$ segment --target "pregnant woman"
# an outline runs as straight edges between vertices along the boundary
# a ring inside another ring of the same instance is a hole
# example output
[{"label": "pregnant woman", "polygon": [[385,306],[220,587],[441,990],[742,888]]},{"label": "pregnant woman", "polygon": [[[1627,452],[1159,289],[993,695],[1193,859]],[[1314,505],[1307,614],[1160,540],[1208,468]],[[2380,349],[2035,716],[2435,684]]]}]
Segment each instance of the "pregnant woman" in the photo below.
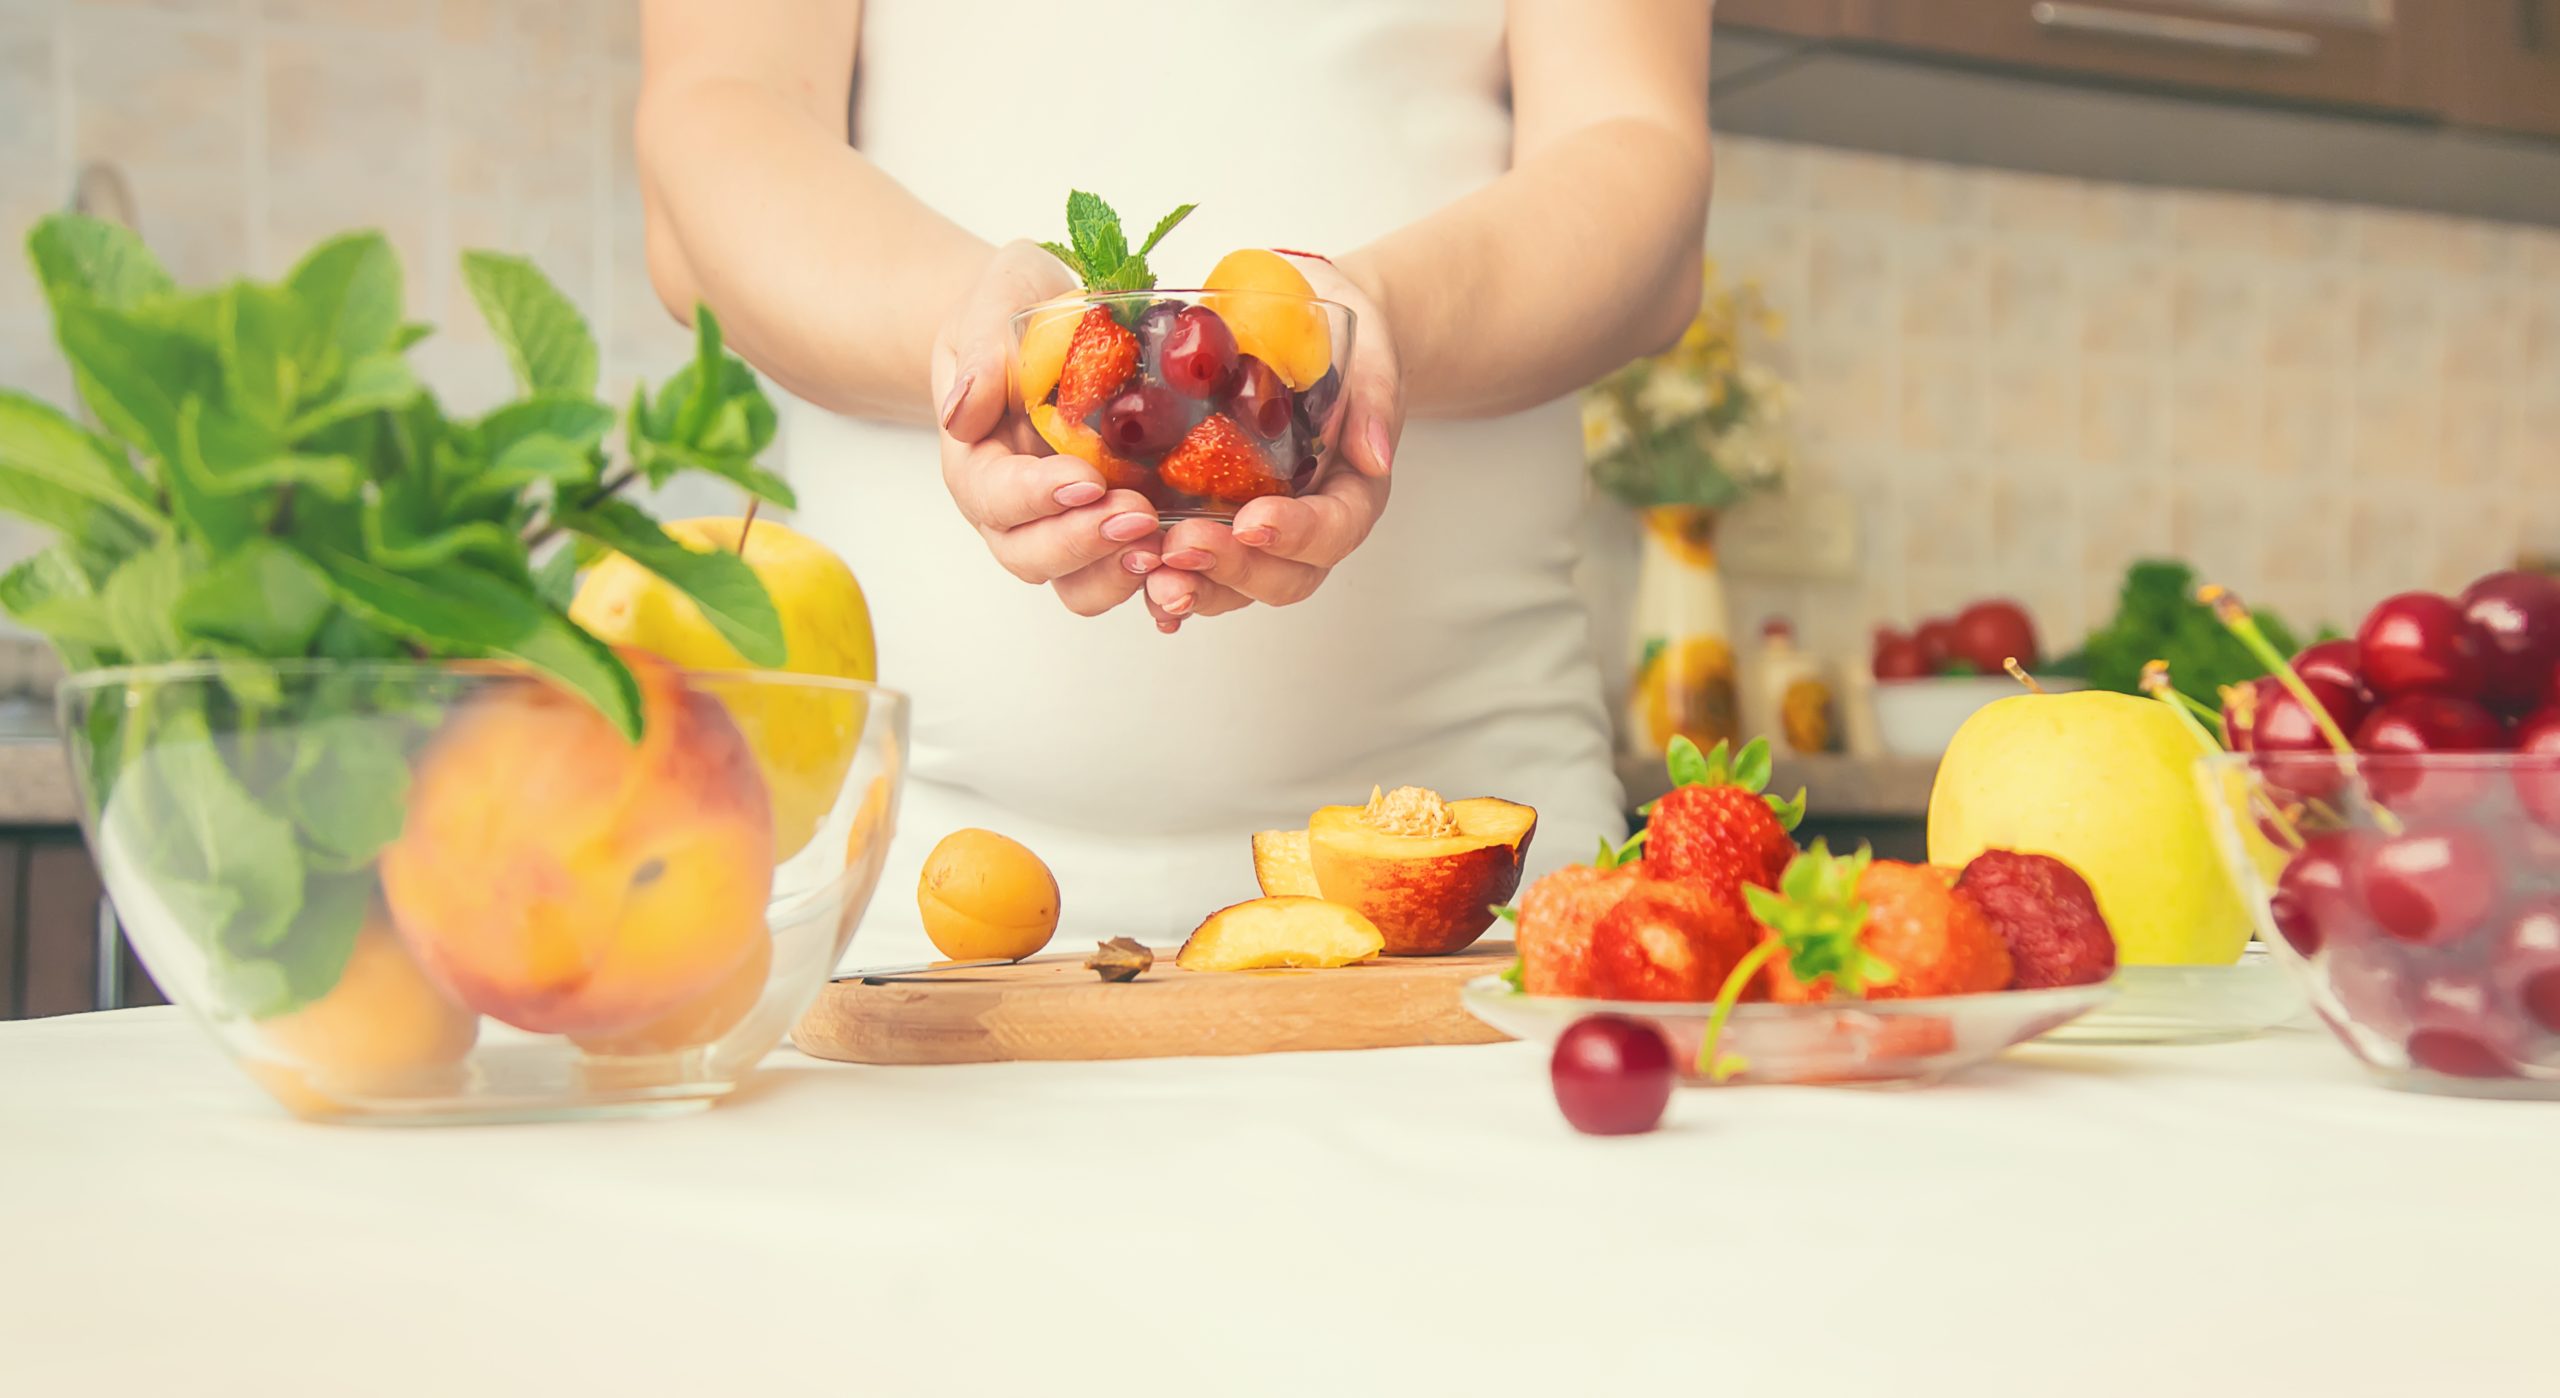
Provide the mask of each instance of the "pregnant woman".
[{"label": "pregnant woman", "polygon": [[[737,349],[789,392],[786,441],[804,528],[851,560],[869,591],[886,680],[914,695],[914,759],[888,879],[854,961],[927,957],[909,893],[925,851],[950,829],[980,825],[1019,838],[1050,861],[1062,882],[1065,937],[1177,939],[1211,909],[1254,894],[1247,836],[1398,783],[1527,802],[1542,813],[1531,871],[1570,860],[1624,824],[1587,620],[1571,579],[1584,486],[1573,389],[1675,337],[1695,311],[1711,163],[1706,104],[1710,0],[730,0],[650,0],[638,132],[652,278],[673,311],[713,306]],[[1163,521],[1073,456],[1028,455],[1006,379],[1010,315],[1077,284],[1033,239],[1060,239],[1068,189],[1098,191],[1136,221],[1193,200],[1200,208],[1153,258],[1166,287],[1192,286],[1225,249],[1276,246],[1358,319],[1340,466],[1317,496],[1253,501],[1232,524]]]}]

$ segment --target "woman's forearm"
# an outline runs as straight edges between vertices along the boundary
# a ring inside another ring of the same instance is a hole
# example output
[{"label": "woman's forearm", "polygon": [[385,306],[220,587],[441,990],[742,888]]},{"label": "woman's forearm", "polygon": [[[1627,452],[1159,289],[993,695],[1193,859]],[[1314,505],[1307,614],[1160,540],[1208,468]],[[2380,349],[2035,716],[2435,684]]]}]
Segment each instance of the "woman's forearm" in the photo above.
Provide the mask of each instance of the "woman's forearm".
[{"label": "woman's forearm", "polygon": [[1512,411],[1555,398],[1676,337],[1698,307],[1703,227],[1711,182],[1711,158],[1703,124],[1691,135],[1643,119],[1622,118],[1590,125],[1547,144],[1494,183],[1343,258],[1344,269],[1377,297],[1397,335],[1409,412],[1419,416],[1476,416]]},{"label": "woman's forearm", "polygon": [[714,77],[665,84],[643,95],[636,137],[647,205],[650,272],[661,297],[679,317],[689,318],[696,301],[710,305],[737,352],[798,395],[840,412],[907,421],[932,420],[928,357],[939,320],[964,295],[993,249],[924,204],[796,103],[754,80]]}]

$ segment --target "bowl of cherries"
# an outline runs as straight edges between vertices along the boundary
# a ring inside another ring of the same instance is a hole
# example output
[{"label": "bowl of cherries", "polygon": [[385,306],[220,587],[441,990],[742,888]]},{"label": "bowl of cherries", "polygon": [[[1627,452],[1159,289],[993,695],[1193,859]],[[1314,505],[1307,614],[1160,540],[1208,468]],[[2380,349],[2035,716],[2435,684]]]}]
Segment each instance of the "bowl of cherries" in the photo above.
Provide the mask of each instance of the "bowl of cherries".
[{"label": "bowl of cherries", "polygon": [[[2560,1098],[2560,578],[2513,570],[2483,577],[2455,597],[2411,591],[2376,604],[2352,638],[2315,643],[2265,678],[2228,690],[2221,717],[2228,753],[2207,759],[2206,793],[2222,831],[2224,852],[2257,914],[2260,937],[2304,976],[2315,1010],[2351,1052],[2392,1086],[2461,1095]],[[2245,641],[2256,632],[2233,598],[2216,603]]]}]

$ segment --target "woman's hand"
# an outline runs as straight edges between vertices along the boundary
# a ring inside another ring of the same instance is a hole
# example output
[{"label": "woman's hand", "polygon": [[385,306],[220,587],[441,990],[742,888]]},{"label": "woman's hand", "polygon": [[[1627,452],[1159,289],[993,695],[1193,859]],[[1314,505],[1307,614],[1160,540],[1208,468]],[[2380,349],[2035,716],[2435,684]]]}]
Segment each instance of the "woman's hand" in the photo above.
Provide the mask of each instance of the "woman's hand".
[{"label": "woman's hand", "polygon": [[1011,374],[1011,316],[1024,308],[1077,289],[1075,279],[1054,257],[1029,241],[1017,241],[999,249],[935,338],[932,385],[941,407],[941,453],[945,482],[956,504],[1006,570],[1026,582],[1051,585],[1071,612],[1095,616],[1128,600],[1144,583],[1139,567],[1155,567],[1155,554],[1131,546],[1155,540],[1161,523],[1145,497],[1129,490],[1109,490],[1097,468],[1069,454],[1050,454],[1019,409]]},{"label": "woman's hand", "polygon": [[1352,277],[1322,258],[1291,255],[1320,297],[1346,304],[1355,316],[1352,358],[1342,374],[1346,411],[1338,449],[1351,469],[1331,468],[1317,490],[1300,498],[1262,497],[1240,507],[1232,525],[1194,519],[1177,523],[1163,541],[1160,564],[1143,578],[1149,606],[1160,630],[1172,634],[1189,617],[1218,615],[1256,602],[1283,607],[1309,598],[1335,567],[1365,540],[1388,502],[1392,460],[1403,422],[1403,391],[1394,337],[1378,302]]}]

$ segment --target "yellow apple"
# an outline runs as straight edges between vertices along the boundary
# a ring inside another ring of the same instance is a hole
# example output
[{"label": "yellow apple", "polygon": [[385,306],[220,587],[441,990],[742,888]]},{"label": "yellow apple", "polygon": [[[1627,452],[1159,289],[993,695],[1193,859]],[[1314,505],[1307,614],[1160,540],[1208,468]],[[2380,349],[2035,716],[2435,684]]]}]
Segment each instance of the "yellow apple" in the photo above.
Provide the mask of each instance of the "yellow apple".
[{"label": "yellow apple", "polygon": [[2136,965],[2210,965],[2236,962],[2250,936],[2249,914],[2218,850],[2195,770],[2202,753],[2196,738],[2166,706],[2154,699],[2092,691],[2061,694],[2024,694],[1997,701],[1967,719],[1948,747],[1937,775],[1927,818],[1930,862],[1958,868],[1987,848],[2045,853],[2071,864],[2088,882],[2117,941],[2121,962]]},{"label": "yellow apple", "polygon": [[[858,696],[817,689],[748,690],[714,687],[745,735],[770,788],[776,859],[787,859],[805,847],[839,795],[860,740],[867,708]],[[759,520],[747,534],[743,559],[763,582],[780,616],[786,647],[783,671],[864,681],[876,678],[874,638],[863,591],[849,566],[821,544],[781,524]],[[628,558],[612,554],[587,574],[570,609],[571,618],[608,643],[645,649],[688,669],[747,669],[747,663],[686,596]],[[726,516],[669,522],[668,535],[695,551],[736,550],[744,521]]]}]

